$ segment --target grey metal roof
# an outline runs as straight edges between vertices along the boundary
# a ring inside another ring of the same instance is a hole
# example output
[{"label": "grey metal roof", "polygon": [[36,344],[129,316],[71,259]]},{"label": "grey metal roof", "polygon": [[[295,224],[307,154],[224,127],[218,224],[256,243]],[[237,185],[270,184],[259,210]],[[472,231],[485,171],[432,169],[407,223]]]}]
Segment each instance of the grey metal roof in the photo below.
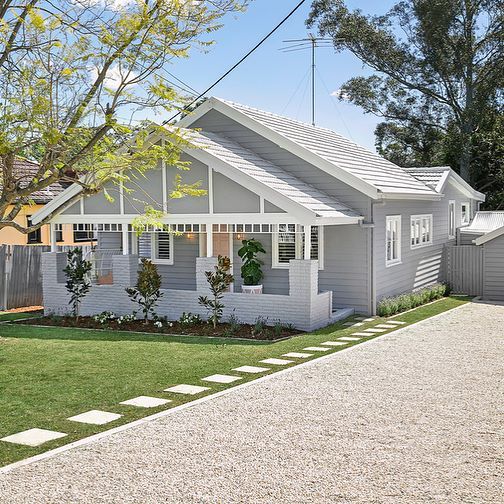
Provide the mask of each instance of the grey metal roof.
[{"label": "grey metal roof", "polygon": [[418,180],[422,182],[437,191],[439,185],[446,173],[450,171],[450,167],[444,166],[439,167],[427,167],[404,168],[408,173]]},{"label": "grey metal roof", "polygon": [[395,194],[402,193],[425,195],[431,195],[435,192],[421,181],[415,178],[402,168],[388,161],[377,154],[351,141],[331,130],[314,126],[236,103],[220,99],[216,99],[290,140],[314,154],[373,186],[382,192]]},{"label": "grey metal roof", "polygon": [[334,198],[327,195],[309,185],[268,161],[224,136],[207,132],[197,132],[193,130],[180,130],[184,133],[184,137],[194,146],[207,152],[243,173],[274,190],[284,196],[322,217],[359,217],[359,214]]},{"label": "grey metal roof", "polygon": [[489,233],[499,228],[504,227],[504,211],[478,211],[469,226],[460,229],[460,233],[484,234]]}]

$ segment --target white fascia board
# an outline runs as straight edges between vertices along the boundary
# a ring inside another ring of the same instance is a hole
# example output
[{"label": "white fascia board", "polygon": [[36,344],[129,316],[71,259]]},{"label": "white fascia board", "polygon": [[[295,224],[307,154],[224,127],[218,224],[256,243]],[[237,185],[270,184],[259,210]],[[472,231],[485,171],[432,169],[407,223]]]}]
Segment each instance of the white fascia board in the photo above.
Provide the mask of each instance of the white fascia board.
[{"label": "white fascia board", "polygon": [[450,175],[451,169],[447,169],[443,174],[441,178],[436,187],[436,192],[440,193],[440,194],[444,192],[444,189]]},{"label": "white fascia board", "polygon": [[444,195],[435,193],[429,194],[421,193],[423,194],[411,193],[382,193],[382,199],[387,200],[421,200],[434,201],[438,201],[442,199]]},{"label": "white fascia board", "polygon": [[501,227],[496,229],[472,241],[477,245],[482,245],[494,239],[503,235],[504,235],[504,226]]},{"label": "white fascia board", "polygon": [[179,127],[187,127],[211,109],[214,109],[265,138],[309,163],[326,172],[332,176],[347,184],[371,198],[375,199],[379,199],[379,192],[377,188],[348,172],[337,165],[310,151],[309,150],[259,122],[240,112],[231,106],[215,98],[211,98],[200,106],[190,120],[183,122],[183,120],[176,124]]},{"label": "white fascia board", "polygon": [[[55,198],[45,205],[37,212],[32,216],[32,223],[37,224],[45,218],[56,210],[63,211],[65,203],[82,191],[82,187],[78,184],[72,184],[60,194]],[[52,221],[54,222],[54,218]]]},{"label": "white fascia board", "polygon": [[328,225],[326,226],[333,225],[347,225],[358,224],[364,220],[364,217],[360,216],[358,217],[318,217],[312,225],[323,226]]},{"label": "white fascia board", "polygon": [[[217,214],[168,214],[159,220],[166,224],[284,224],[319,225],[328,224],[324,218],[322,223],[316,218],[309,220],[300,220],[294,216],[288,213],[273,213],[269,214],[251,213],[219,213]],[[62,224],[92,224],[96,223],[105,224],[131,224],[134,219],[138,218],[140,214],[110,214],[62,215],[60,214],[52,220],[53,223]]]},{"label": "white fascia board", "polygon": [[187,115],[172,126],[179,128],[188,128],[197,120],[204,115],[210,110],[214,107],[214,99],[210,98],[203,103],[192,112]]}]

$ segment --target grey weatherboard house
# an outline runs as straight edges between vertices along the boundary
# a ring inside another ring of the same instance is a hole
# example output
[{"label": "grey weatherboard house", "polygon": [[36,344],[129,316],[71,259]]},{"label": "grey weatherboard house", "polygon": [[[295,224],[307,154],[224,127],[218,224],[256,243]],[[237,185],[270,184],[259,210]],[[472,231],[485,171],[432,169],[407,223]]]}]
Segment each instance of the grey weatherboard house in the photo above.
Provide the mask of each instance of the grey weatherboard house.
[{"label": "grey weatherboard house", "polygon": [[[208,289],[203,274],[215,264],[217,254],[231,256],[236,282],[225,296],[226,316],[234,312],[242,322],[253,322],[258,315],[289,323],[309,331],[355,312],[374,315],[379,299],[414,290],[445,279],[444,245],[456,242],[457,229],[470,223],[484,198],[448,167],[403,169],[334,132],[212,97],[179,122],[192,146],[184,149],[183,159],[191,162],[191,170],[182,175],[187,184],[200,180],[208,195],[196,198],[168,199],[177,168],[164,165],[147,173],[139,200],[147,195],[165,211],[164,223],[181,233],[145,232],[139,239],[131,230],[131,221],[145,210],[122,191],[113,204],[100,195],[89,196],[70,206],[66,202],[81,189],[74,184],[33,217],[35,222],[56,210],[51,225],[70,223],[97,236],[97,249],[94,254],[97,280],[82,306],[83,314],[94,314],[109,309],[119,314],[134,310],[123,288],[135,283],[139,256],[152,258],[162,275],[164,295],[157,311],[175,320],[183,311],[204,314],[196,299]],[[267,252],[264,262],[263,295],[241,294],[240,263],[237,251],[246,236],[259,239]],[[65,313],[69,307],[63,279],[64,255],[53,252],[44,256],[44,306],[47,313]],[[164,141],[158,136],[152,142]]]}]

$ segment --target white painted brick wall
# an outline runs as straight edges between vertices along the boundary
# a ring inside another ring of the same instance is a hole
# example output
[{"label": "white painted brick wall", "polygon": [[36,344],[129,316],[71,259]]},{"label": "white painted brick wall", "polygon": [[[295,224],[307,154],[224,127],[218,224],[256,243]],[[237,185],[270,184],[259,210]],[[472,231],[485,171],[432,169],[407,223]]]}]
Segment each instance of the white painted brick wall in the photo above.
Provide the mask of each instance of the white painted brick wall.
[{"label": "white painted brick wall", "polygon": [[[332,292],[318,293],[318,261],[300,260],[292,260],[289,271],[289,295],[277,295],[267,294],[257,295],[237,293],[225,293],[223,301],[225,306],[224,317],[228,318],[232,313],[245,323],[253,323],[259,316],[267,319],[271,323],[277,320],[291,324],[301,330],[313,330],[329,324],[332,308]],[[138,309],[129,299],[124,288],[131,286],[136,282],[138,267],[138,256],[113,256],[113,285],[93,285],[81,305],[81,315],[93,315],[109,309],[119,315],[129,314]],[[162,289],[163,295],[158,304],[156,312],[173,320],[178,319],[183,312],[197,313],[206,318],[208,314],[198,302],[198,297],[209,293],[204,271],[210,271],[216,264],[216,258],[197,258],[195,275],[198,291],[176,290]],[[64,314],[70,311],[68,303],[69,297],[61,274],[58,283],[58,271],[65,267],[66,257],[65,253],[45,253],[42,255],[44,308],[46,314]]]}]

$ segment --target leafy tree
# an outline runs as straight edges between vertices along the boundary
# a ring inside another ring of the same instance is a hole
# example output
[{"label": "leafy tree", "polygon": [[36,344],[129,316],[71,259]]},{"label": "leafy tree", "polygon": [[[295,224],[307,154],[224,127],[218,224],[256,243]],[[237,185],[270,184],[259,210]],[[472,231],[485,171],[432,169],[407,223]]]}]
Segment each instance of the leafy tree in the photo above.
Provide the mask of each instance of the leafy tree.
[{"label": "leafy tree", "polygon": [[241,269],[241,276],[245,285],[258,285],[263,277],[261,266],[264,263],[256,257],[258,253],[266,253],[261,243],[253,238],[246,240],[242,240],[242,247],[238,250],[238,254],[243,262]]},{"label": "leafy tree", "polygon": [[[2,103],[0,110],[0,229],[9,226],[27,234],[48,221],[52,215],[36,226],[24,226],[14,221],[24,205],[31,203],[33,194],[56,182],[68,183],[77,182],[82,186],[84,195],[95,194],[108,182],[115,183],[123,182],[130,191],[137,177],[162,162],[187,170],[187,165],[179,161],[180,144],[185,142],[175,129],[167,130],[156,125],[143,123],[131,126],[133,114],[150,108],[154,113],[171,112],[187,100],[166,77],[168,65],[187,55],[192,47],[207,48],[223,14],[243,8],[247,0],[27,0],[23,2],[0,1],[0,84]],[[32,178],[14,171],[14,162],[17,156],[35,157],[40,164],[39,172]],[[148,140],[158,133],[167,134],[171,140],[160,146]],[[176,179],[176,189],[181,193],[195,188]],[[113,194],[105,190],[105,197],[113,200]],[[79,194],[68,203],[78,200]]]},{"label": "leafy tree", "polygon": [[155,264],[144,257],[141,261],[141,266],[135,287],[125,288],[126,291],[131,300],[139,305],[144,316],[144,323],[147,324],[149,319],[149,315],[155,316],[155,307],[158,301],[163,295],[161,291],[161,277]]},{"label": "leafy tree", "polygon": [[[456,164],[463,178],[470,182],[478,181],[486,167],[475,162],[480,149],[489,144],[484,142],[477,145],[488,115],[502,114],[502,84],[504,77],[504,57],[502,49],[504,1],[500,0],[405,0],[397,2],[389,12],[381,16],[364,15],[360,10],[350,11],[342,0],[315,0],[308,21],[309,26],[317,25],[321,34],[332,37],[336,51],[349,50],[374,72],[371,76],[352,78],[341,87],[340,96],[363,108],[367,112],[384,118],[386,122],[378,127],[378,149],[389,158],[411,164],[424,164],[430,155],[435,156],[428,164],[436,163],[443,152],[448,157],[456,152]],[[458,151],[445,151],[452,144],[458,144]]]},{"label": "leafy tree", "polygon": [[204,296],[199,296],[199,304],[203,306],[208,310],[214,329],[216,329],[218,323],[222,317],[224,306],[222,302],[224,292],[229,288],[229,286],[233,281],[233,276],[229,273],[231,266],[230,258],[218,255],[218,262],[213,271],[209,271],[205,272],[206,277],[209,284],[212,297]]},{"label": "leafy tree", "polygon": [[89,276],[92,266],[91,262],[84,259],[82,248],[75,248],[67,251],[67,265],[63,270],[66,277],[66,288],[70,295],[70,299],[69,303],[72,307],[72,311],[77,320],[79,319],[79,310],[81,301],[89,291],[91,283]]}]

